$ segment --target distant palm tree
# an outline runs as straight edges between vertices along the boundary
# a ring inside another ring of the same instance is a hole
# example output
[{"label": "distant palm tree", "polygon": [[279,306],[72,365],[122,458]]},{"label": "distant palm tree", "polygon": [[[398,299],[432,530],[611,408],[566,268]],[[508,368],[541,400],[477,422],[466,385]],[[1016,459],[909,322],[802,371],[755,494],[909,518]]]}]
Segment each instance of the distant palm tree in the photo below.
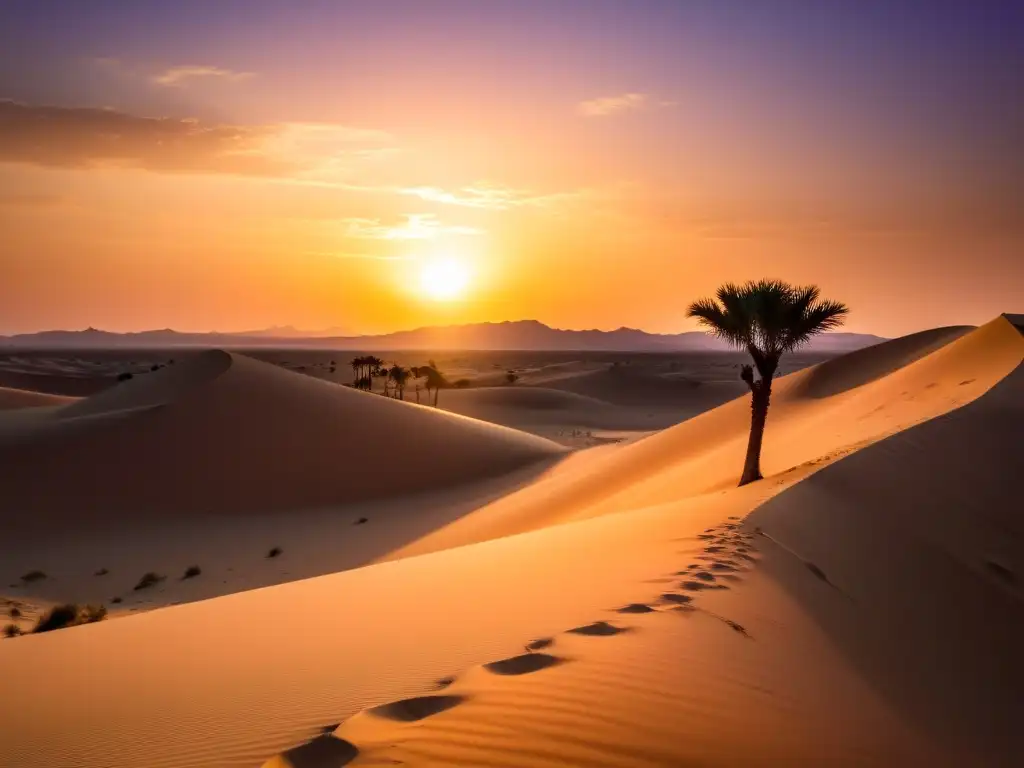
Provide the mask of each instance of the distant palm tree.
[{"label": "distant palm tree", "polygon": [[396,363],[388,370],[388,377],[394,383],[396,392],[399,399],[404,400],[404,390],[407,382],[410,376],[410,371]]},{"label": "distant palm tree", "polygon": [[355,357],[350,362],[353,372],[353,386],[360,389],[362,386],[363,373],[362,373],[366,363],[366,357]]},{"label": "distant palm tree", "polygon": [[448,382],[445,376],[438,370],[435,362],[432,359],[427,366],[421,366],[418,370],[421,378],[425,379],[425,386],[429,398],[431,388],[434,392],[433,406],[437,408],[439,389],[448,386]]},{"label": "distant palm tree", "polygon": [[818,286],[794,286],[778,280],[758,280],[739,286],[728,282],[717,290],[716,299],[707,298],[691,303],[687,315],[693,317],[712,334],[739,348],[749,351],[760,378],[755,381],[753,367],[745,364],[741,370],[741,377],[748,385],[752,393],[752,420],[745,461],[739,486],[761,479],[760,456],[771,391],[772,381],[782,355],[804,345],[812,336],[841,326],[849,312],[848,307],[840,302],[821,299]]}]

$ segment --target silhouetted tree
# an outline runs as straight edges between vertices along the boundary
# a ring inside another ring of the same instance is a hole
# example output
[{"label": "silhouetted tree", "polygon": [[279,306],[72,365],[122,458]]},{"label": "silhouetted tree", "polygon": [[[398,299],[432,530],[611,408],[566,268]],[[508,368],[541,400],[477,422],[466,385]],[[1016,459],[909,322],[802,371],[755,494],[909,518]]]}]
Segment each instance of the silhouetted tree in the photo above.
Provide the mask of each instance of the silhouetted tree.
[{"label": "silhouetted tree", "polygon": [[424,386],[427,390],[428,398],[432,389],[434,392],[433,407],[437,407],[438,401],[439,389],[448,386],[448,382],[444,375],[438,370],[435,362],[432,359],[427,366],[421,366],[418,370],[421,378],[425,380]]},{"label": "silhouetted tree", "polygon": [[[752,421],[743,471],[739,486],[761,479],[760,456],[773,379],[782,355],[803,345],[813,336],[840,326],[849,312],[848,307],[840,302],[820,299],[820,289],[815,286],[793,286],[779,280],[758,280],[739,286],[728,282],[717,290],[716,299],[706,298],[692,303],[688,309],[688,316],[693,317],[712,334],[749,353],[755,366],[744,365],[740,375],[752,392]],[[755,367],[760,378],[753,378]]]},{"label": "silhouetted tree", "polygon": [[396,363],[388,370],[388,378],[394,382],[396,392],[398,399],[404,400],[404,390],[407,382],[410,376],[410,371]]}]

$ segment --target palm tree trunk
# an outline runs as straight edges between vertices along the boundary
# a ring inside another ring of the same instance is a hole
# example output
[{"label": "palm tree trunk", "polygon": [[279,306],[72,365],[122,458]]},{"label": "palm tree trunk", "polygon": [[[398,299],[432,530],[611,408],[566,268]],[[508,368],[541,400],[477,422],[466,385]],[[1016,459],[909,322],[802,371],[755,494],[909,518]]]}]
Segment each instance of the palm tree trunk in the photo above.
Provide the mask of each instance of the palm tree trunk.
[{"label": "palm tree trunk", "polygon": [[770,399],[771,387],[771,378],[763,378],[758,381],[750,383],[752,394],[751,409],[752,413],[751,426],[743,472],[739,483],[740,487],[763,478],[760,468],[760,456]]}]

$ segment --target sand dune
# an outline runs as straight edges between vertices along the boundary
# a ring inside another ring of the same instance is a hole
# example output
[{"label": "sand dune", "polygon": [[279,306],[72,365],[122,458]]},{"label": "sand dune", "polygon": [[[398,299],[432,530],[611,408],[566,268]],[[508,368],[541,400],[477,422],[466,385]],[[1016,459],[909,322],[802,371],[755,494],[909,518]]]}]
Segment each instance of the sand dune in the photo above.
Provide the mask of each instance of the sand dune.
[{"label": "sand dune", "polygon": [[[6,643],[0,653],[0,675],[19,695],[0,700],[0,721],[10,725],[3,752],[12,765],[149,766],[154,768],[269,765],[315,768],[348,764],[676,766],[774,764],[897,765],[1013,764],[1010,724],[1018,690],[1020,663],[1009,657],[1020,641],[1019,552],[1008,479],[1021,467],[1007,436],[1020,434],[1020,374],[1024,337],[1006,317],[938,345],[929,336],[824,373],[813,369],[780,380],[769,419],[763,482],[734,488],[750,417],[746,400],[738,400],[629,446],[606,447],[570,456],[530,486],[461,519],[392,556],[400,558],[345,572]],[[34,685],[35,670],[60,669],[60,689]],[[962,652],[975,657],[946,679]],[[900,661],[920,652],[905,670],[892,670]]]},{"label": "sand dune", "polygon": [[0,387],[0,411],[34,407],[62,405],[74,402],[74,398],[55,395],[50,395],[34,391]]},{"label": "sand dune", "polygon": [[0,480],[0,493],[8,502],[4,525],[13,531],[56,526],[95,525],[137,515],[247,514],[401,495],[488,477],[560,454],[561,448],[534,435],[348,389],[240,356],[213,351],[120,384],[93,397],[63,407],[37,430],[20,430],[4,439],[0,422],[0,461],[7,469]]},{"label": "sand dune", "polygon": [[[1019,332],[1004,318],[967,333],[940,333],[946,344],[936,349],[936,337],[930,333],[884,343],[784,377],[776,385],[764,445],[763,472],[768,477],[812,461],[816,465],[964,404],[984,393],[1020,363],[1022,344]],[[390,555],[395,558],[441,549],[597,515],[669,502],[678,498],[725,490],[734,485],[744,457],[749,426],[749,398],[741,398],[616,451],[602,450],[574,457],[528,488],[501,499]],[[913,361],[879,378],[863,382],[863,370],[890,369],[899,360]],[[835,390],[833,397],[820,396],[825,390]]]}]

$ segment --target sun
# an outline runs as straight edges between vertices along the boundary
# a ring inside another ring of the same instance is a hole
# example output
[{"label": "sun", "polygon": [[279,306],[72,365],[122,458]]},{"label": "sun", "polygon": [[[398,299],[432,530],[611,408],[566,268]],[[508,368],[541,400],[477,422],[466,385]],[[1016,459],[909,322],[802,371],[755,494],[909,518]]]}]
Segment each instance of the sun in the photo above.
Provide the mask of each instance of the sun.
[{"label": "sun", "polygon": [[437,259],[425,264],[420,274],[421,286],[425,294],[432,299],[440,301],[452,300],[461,296],[465,293],[470,281],[469,269],[464,264],[452,259]]}]

